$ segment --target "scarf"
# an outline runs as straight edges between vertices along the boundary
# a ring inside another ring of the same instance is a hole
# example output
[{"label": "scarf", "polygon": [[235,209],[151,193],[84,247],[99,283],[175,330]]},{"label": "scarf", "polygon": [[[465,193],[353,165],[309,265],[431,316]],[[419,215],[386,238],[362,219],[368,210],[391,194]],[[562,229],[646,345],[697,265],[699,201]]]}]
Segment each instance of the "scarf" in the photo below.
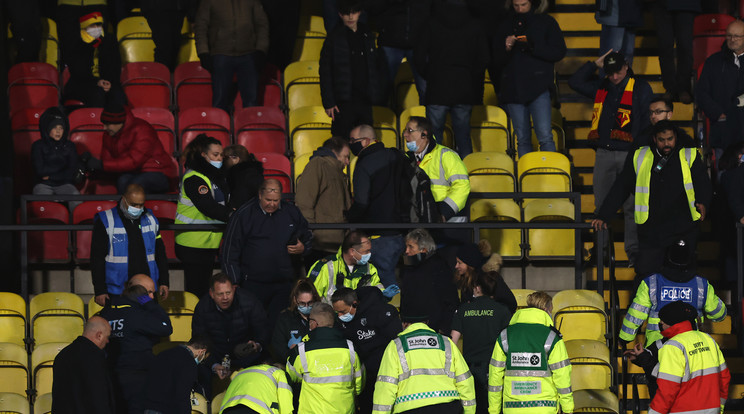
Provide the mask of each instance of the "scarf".
[{"label": "scarf", "polygon": [[[618,140],[626,142],[633,142],[633,138],[631,133],[632,119],[632,98],[635,81],[633,77],[630,77],[623,92],[619,106],[615,115],[615,124],[610,133],[610,138],[614,140]],[[609,91],[603,85],[598,90],[595,97],[591,125],[591,129],[588,136],[588,140],[598,140],[599,136],[598,132],[599,120],[602,113],[603,103]]]}]

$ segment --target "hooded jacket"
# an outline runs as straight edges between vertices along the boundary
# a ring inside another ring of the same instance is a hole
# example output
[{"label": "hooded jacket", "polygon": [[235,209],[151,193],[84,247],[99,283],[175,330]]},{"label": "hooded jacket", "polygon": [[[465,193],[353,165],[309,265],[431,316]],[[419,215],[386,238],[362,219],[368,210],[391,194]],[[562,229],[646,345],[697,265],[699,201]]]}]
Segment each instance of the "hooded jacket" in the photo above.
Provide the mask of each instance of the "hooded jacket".
[{"label": "hooded jacket", "polygon": [[[31,158],[36,180],[40,183],[55,186],[66,184],[73,184],[78,168],[78,157],[75,144],[69,140],[69,122],[65,114],[58,107],[51,107],[42,114],[39,123],[41,138],[33,143],[31,149]],[[60,140],[56,141],[49,136],[52,121],[63,122],[64,132]]]}]

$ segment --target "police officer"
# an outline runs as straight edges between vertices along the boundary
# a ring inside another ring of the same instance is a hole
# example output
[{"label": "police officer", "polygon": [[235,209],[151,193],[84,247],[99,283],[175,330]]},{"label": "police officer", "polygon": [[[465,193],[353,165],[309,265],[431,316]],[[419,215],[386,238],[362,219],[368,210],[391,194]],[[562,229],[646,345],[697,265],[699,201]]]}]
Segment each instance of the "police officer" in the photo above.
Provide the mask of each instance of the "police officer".
[{"label": "police officer", "polygon": [[449,338],[433,331],[427,324],[429,306],[425,297],[411,296],[401,302],[401,316],[404,330],[386,347],[380,366],[373,398],[373,413],[429,413],[434,412],[442,414],[457,413],[474,414],[476,409],[474,382],[469,369],[455,343]]},{"label": "police officer", "polygon": [[662,335],[669,339],[659,351],[659,363],[654,371],[657,377],[658,390],[650,404],[649,414],[661,414],[687,412],[714,413],[723,412],[724,405],[728,397],[730,374],[719,346],[708,334],[697,331],[691,322],[697,315],[697,309],[682,301],[676,301],[667,305],[659,312]]},{"label": "police officer", "polygon": [[489,413],[498,414],[503,410],[505,413],[556,414],[559,405],[564,414],[571,413],[575,410],[571,384],[571,367],[566,348],[560,333],[553,326],[551,317],[552,309],[552,299],[546,292],[534,292],[527,297],[527,308],[518,310],[512,318],[509,326],[501,332],[494,347],[489,368],[488,387]]},{"label": "police officer", "polygon": [[230,414],[272,413],[281,414],[291,414],[293,410],[293,399],[292,390],[287,381],[287,377],[282,369],[263,363],[239,371],[232,379],[223,398],[219,413]]},{"label": "police officer", "polygon": [[659,311],[670,303],[680,299],[691,305],[702,315],[703,311],[711,319],[717,322],[723,320],[728,312],[721,299],[717,297],[713,288],[705,278],[697,275],[694,270],[694,253],[684,241],[680,240],[674,245],[668,248],[665,256],[664,265],[661,273],[654,273],[643,280],[638,288],[634,299],[624,319],[619,336],[621,341],[629,342],[633,341],[640,326],[648,318],[648,323],[646,327],[646,347],[662,338],[659,327]]},{"label": "police officer", "polygon": [[364,386],[365,379],[363,366],[351,341],[345,339],[342,332],[334,328],[335,314],[331,305],[320,303],[313,306],[309,319],[311,331],[307,342],[301,342],[292,350],[288,359],[286,371],[293,382],[302,382],[298,412],[312,414],[350,414],[355,412],[355,397],[360,394]]},{"label": "police officer", "polygon": [[[340,321],[340,326],[347,339],[352,341],[366,368],[368,378],[376,378],[384,351],[388,343],[395,338],[402,329],[397,309],[386,302],[380,291],[375,287],[361,287],[356,291],[349,288],[342,288],[333,293],[331,300],[334,309]],[[360,412],[367,413],[371,411],[374,388],[374,382],[366,387],[359,398]]]},{"label": "police officer", "polygon": [[111,335],[106,350],[116,398],[118,413],[141,413],[143,409],[141,401],[144,383],[147,375],[147,370],[154,360],[152,348],[161,338],[172,334],[172,326],[167,314],[154,300],[154,283],[149,276],[140,274],[133,277],[123,295],[111,299],[111,303],[101,311],[100,315],[108,321],[111,327]]},{"label": "police officer", "polygon": [[[229,191],[222,168],[223,156],[223,149],[219,140],[201,133],[185,148],[182,158],[187,170],[182,179],[175,220],[175,224],[221,224],[227,222],[233,210],[226,206]],[[184,279],[185,289],[199,297],[203,296],[208,290],[209,279],[213,272],[215,260],[222,237],[222,231],[177,231],[175,235],[176,255],[184,265]]]}]

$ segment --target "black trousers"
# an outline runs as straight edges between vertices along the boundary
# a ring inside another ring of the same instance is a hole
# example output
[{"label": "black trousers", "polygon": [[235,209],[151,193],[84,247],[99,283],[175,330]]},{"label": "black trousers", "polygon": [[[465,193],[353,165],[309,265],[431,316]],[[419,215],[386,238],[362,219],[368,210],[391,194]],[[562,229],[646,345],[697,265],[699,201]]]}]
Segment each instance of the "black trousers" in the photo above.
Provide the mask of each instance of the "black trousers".
[{"label": "black trousers", "polygon": [[193,248],[175,244],[175,251],[177,258],[183,263],[184,273],[184,290],[192,293],[200,298],[207,293],[209,286],[209,280],[214,271],[215,260],[218,250],[216,249],[207,249]]},{"label": "black trousers", "polygon": [[163,64],[173,71],[177,65],[179,51],[181,44],[181,30],[185,15],[185,11],[144,8],[143,13],[152,31],[152,37],[155,44],[154,59],[157,62]]},{"label": "black trousers", "polygon": [[142,413],[143,409],[142,399],[144,383],[147,377],[147,370],[118,369],[114,374],[114,388],[118,414],[127,414]]},{"label": "black trousers", "polygon": [[683,92],[691,92],[691,78],[693,74],[693,56],[692,52],[693,24],[695,13],[686,11],[668,11],[664,1],[653,2],[652,10],[657,32],[659,59],[662,78],[664,88],[669,92],[676,94]]}]

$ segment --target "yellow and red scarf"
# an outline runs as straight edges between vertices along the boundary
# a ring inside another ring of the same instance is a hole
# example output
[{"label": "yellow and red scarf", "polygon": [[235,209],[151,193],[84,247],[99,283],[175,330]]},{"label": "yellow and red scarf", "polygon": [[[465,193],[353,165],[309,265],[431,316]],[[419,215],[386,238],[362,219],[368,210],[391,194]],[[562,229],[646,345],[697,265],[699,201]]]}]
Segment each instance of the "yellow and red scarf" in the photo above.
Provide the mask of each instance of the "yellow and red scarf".
[{"label": "yellow and red scarf", "polygon": [[[633,138],[631,133],[632,119],[632,98],[635,81],[633,77],[629,77],[621,98],[615,117],[615,124],[610,133],[610,139],[628,142],[633,142]],[[591,129],[588,135],[588,140],[595,140],[599,139],[598,129],[599,121],[603,107],[603,103],[609,91],[604,87],[600,87],[596,93],[593,110],[591,125]]]}]

